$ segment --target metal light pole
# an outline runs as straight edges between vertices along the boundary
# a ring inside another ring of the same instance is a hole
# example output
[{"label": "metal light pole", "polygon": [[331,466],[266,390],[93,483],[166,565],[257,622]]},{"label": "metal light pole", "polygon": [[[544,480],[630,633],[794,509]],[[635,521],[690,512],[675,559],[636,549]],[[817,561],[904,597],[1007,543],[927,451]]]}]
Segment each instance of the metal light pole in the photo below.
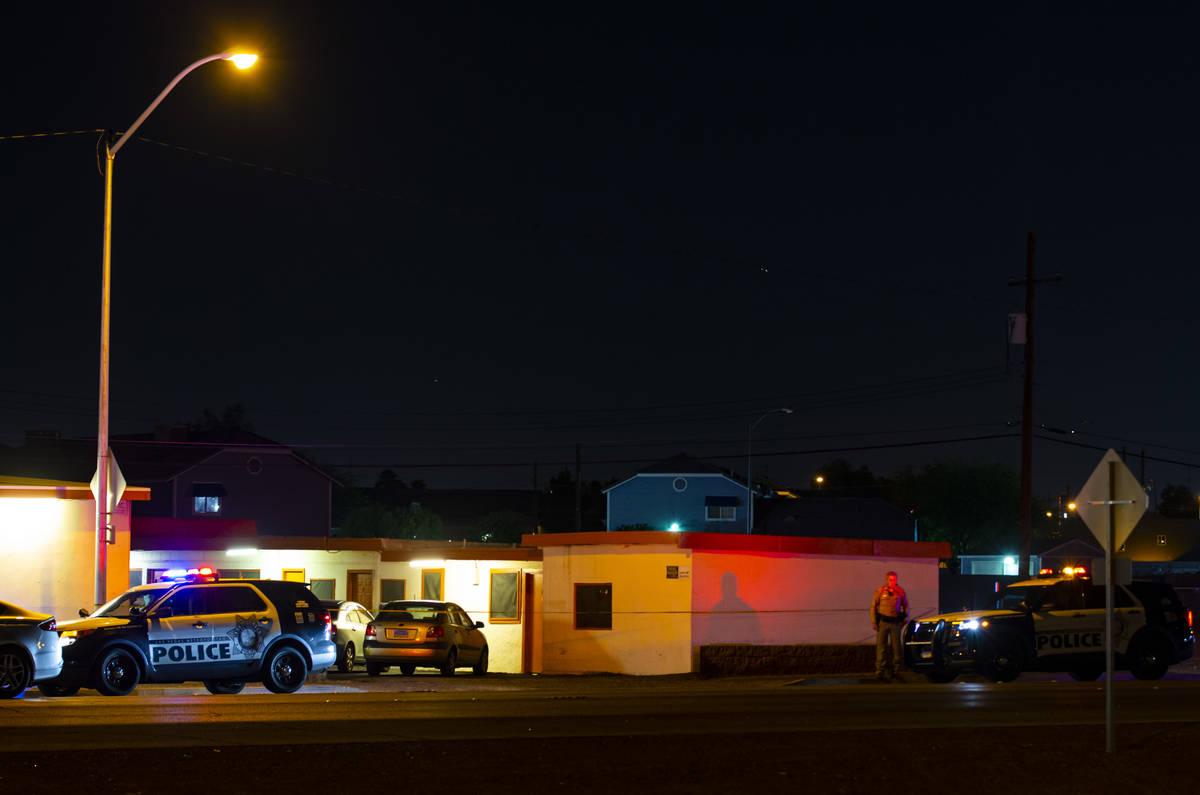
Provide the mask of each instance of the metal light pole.
[{"label": "metal light pole", "polygon": [[747,437],[747,509],[746,534],[751,534],[753,523],[754,501],[752,479],[752,435],[755,428],[767,417],[775,413],[793,414],[794,410],[790,406],[769,410],[759,417],[749,426]]},{"label": "metal light pole", "polygon": [[105,143],[105,169],[100,346],[100,361],[97,463],[98,488],[96,494],[94,602],[98,606],[106,602],[107,536],[111,521],[109,482],[112,457],[109,447],[109,370],[110,334],[111,223],[112,188],[114,157],[123,145],[167,95],[188,73],[205,64],[217,60],[230,60],[240,69],[246,69],[253,65],[258,56],[241,53],[225,52],[200,59],[182,70],[113,144],[107,139]]}]

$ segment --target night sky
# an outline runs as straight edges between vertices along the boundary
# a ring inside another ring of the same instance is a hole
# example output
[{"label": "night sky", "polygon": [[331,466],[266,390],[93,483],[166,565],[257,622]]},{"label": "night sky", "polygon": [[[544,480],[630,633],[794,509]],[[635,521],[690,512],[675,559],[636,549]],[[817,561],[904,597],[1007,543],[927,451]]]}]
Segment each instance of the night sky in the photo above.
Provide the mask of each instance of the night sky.
[{"label": "night sky", "polygon": [[5,93],[0,118],[4,354],[0,361],[0,444],[19,445],[27,428],[95,438],[103,187],[95,156],[99,128],[125,129],[184,65],[229,48],[257,51],[262,60],[246,73],[218,61],[190,74],[137,132],[116,157],[113,242],[112,433],[137,432],[242,402],[255,429],[370,483],[381,465],[435,487],[528,487],[536,461],[542,482],[582,450],[585,480],[627,476],[651,461],[683,451],[744,473],[747,428],[767,410],[792,405],[796,414],[770,416],[754,430],[754,471],[801,488],[834,456],[882,474],[945,457],[1018,466],[1022,349],[1006,344],[1008,313],[1022,311],[1027,232],[1037,233],[1036,273],[1063,279],[1037,288],[1035,422],[1047,426],[1035,448],[1035,490],[1044,497],[1079,488],[1108,446],[1147,456],[1147,479],[1200,486],[1183,462],[1200,466],[1196,394],[1199,89],[1195,17],[1168,5],[1155,13],[964,12],[926,17],[858,3],[843,13],[808,11],[807,4],[187,3],[4,4]]}]

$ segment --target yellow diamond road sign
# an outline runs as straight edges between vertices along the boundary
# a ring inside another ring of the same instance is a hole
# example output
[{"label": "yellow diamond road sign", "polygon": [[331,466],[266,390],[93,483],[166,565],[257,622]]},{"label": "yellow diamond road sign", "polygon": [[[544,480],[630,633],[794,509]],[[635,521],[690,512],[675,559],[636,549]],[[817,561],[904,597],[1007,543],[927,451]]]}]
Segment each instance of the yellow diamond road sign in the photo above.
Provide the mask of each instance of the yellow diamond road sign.
[{"label": "yellow diamond road sign", "polygon": [[1148,507],[1148,498],[1144,489],[1114,450],[1109,449],[1076,498],[1076,509],[1078,514],[1099,541],[1101,548],[1107,550],[1110,517],[1113,522],[1114,554],[1126,540]]}]

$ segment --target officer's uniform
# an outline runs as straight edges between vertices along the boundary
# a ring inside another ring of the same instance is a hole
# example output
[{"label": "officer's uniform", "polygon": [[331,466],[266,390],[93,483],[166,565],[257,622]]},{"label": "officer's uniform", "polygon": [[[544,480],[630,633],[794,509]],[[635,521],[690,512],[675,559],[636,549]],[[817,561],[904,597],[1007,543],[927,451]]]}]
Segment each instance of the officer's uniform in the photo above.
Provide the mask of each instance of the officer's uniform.
[{"label": "officer's uniform", "polygon": [[[905,592],[899,585],[891,586],[884,584],[875,593],[871,610],[872,624],[876,631],[876,675],[882,678],[890,677],[901,667],[903,650],[902,641],[902,629],[908,613],[908,605]],[[886,653],[890,638],[892,652],[890,661]]]}]

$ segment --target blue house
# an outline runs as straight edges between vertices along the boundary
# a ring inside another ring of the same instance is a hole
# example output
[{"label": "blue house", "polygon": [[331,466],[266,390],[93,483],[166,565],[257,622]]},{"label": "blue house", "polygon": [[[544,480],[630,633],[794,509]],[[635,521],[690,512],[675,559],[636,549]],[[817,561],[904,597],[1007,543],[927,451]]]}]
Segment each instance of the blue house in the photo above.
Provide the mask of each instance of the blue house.
[{"label": "blue house", "polygon": [[651,466],[604,490],[607,502],[606,530],[610,531],[625,530],[646,530],[682,532],[746,532],[747,486],[726,475],[720,468],[686,455],[678,455]]}]

